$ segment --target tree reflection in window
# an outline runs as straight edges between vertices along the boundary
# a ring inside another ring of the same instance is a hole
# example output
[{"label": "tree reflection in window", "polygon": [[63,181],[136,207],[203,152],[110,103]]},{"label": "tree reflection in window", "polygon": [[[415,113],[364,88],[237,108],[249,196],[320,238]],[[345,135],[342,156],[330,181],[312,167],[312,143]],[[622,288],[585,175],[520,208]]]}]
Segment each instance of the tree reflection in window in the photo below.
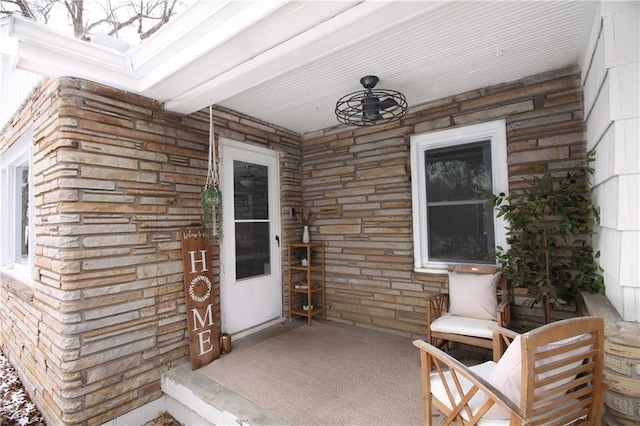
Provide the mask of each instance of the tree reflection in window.
[{"label": "tree reflection in window", "polygon": [[429,260],[449,262],[464,261],[474,261],[480,263],[493,263],[493,259],[487,259],[487,254],[494,249],[493,211],[477,193],[483,188],[492,191],[491,140],[471,143],[427,150],[425,152],[425,164]]},{"label": "tree reflection in window", "polygon": [[268,274],[271,272],[270,240],[269,194],[268,166],[234,160],[234,213],[236,252],[236,279],[240,280]]},{"label": "tree reflection in window", "polygon": [[17,225],[18,226],[17,233],[20,237],[19,244],[20,249],[17,261],[19,263],[27,263],[29,255],[29,168],[27,164],[16,169],[16,173],[17,181],[20,182],[20,189],[18,193],[20,194],[20,216]]}]

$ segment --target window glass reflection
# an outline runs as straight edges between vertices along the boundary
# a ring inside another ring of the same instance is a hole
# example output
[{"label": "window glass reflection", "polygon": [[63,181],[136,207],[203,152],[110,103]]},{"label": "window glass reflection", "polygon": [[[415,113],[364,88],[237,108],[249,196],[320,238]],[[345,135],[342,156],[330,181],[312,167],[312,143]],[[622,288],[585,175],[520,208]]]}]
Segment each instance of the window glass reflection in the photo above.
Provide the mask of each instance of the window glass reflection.
[{"label": "window glass reflection", "polygon": [[243,222],[235,224],[236,241],[236,279],[239,280],[271,273],[271,263],[269,247],[270,240],[269,236],[270,234],[269,223],[265,222],[258,223],[247,222]]},{"label": "window glass reflection", "polygon": [[474,199],[478,199],[478,190],[482,189],[491,190],[492,185],[490,140],[474,143],[425,151],[425,156],[428,202]]},{"label": "window glass reflection", "polygon": [[246,279],[271,273],[270,244],[270,238],[268,178],[268,167],[261,165],[235,160],[234,165],[234,211],[236,251],[236,280]]},{"label": "window glass reflection", "polygon": [[492,190],[491,140],[477,142],[434,149],[425,151],[425,165],[429,260],[442,262],[453,261],[472,261],[480,263],[492,263],[493,259],[487,259],[487,254],[493,250],[495,242],[493,218],[493,211],[480,196],[479,190]]},{"label": "window glass reflection", "polygon": [[492,260],[486,259],[486,255],[494,249],[494,234],[492,210],[490,206],[484,203],[443,206],[428,207],[429,223],[429,259],[436,261],[474,261],[480,263],[492,263]]},{"label": "window glass reflection", "polygon": [[16,168],[16,177],[17,189],[16,194],[18,198],[17,207],[18,207],[16,225],[16,249],[16,263],[23,264],[28,264],[29,256],[29,170],[28,163]]},{"label": "window glass reflection", "polygon": [[266,166],[248,163],[241,161],[234,161],[234,220],[268,219],[268,169]]}]

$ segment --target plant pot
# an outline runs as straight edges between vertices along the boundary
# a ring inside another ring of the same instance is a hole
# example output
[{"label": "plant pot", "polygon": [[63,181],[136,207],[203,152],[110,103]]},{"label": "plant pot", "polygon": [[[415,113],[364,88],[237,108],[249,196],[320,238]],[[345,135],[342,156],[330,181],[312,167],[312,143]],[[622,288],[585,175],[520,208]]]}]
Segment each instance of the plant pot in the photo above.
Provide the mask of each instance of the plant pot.
[{"label": "plant pot", "polygon": [[223,333],[220,337],[220,352],[224,354],[231,352],[232,348],[231,340],[231,336],[227,333]]}]

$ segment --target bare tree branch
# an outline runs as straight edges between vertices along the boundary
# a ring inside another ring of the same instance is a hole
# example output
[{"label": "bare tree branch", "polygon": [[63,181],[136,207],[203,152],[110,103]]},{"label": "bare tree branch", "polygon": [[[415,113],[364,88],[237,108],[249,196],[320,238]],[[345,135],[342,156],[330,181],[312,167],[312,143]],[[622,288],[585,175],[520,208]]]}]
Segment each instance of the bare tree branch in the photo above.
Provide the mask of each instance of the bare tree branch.
[{"label": "bare tree branch", "polygon": [[139,16],[137,15],[131,17],[125,21],[123,22],[111,22],[112,29],[110,30],[108,34],[111,35],[117,35],[118,31],[133,24],[134,23],[139,20]]},{"label": "bare tree branch", "polygon": [[84,30],[83,20],[84,8],[84,0],[64,0],[63,4],[64,4],[71,19],[73,28],[74,36],[81,39],[87,40],[88,38]]},{"label": "bare tree branch", "polygon": [[48,0],[37,0],[33,2],[32,8],[35,12],[37,16],[39,16],[38,22],[43,22],[41,23],[48,24],[50,16],[54,6],[58,4],[59,0],[52,1]]},{"label": "bare tree branch", "polygon": [[31,10],[28,3],[23,0],[0,0],[0,14],[5,15],[19,14],[32,20],[36,20],[36,16]]},{"label": "bare tree branch", "polygon": [[89,40],[94,32],[103,32],[118,38],[126,30],[131,33],[130,29],[137,33],[140,40],[148,38],[164,25],[175,15],[177,10],[185,6],[184,2],[189,0],[93,0],[89,2],[82,0],[0,0],[0,17],[15,14],[21,15],[42,23],[48,23],[53,10],[62,7],[69,18],[74,36],[84,40]]},{"label": "bare tree branch", "polygon": [[146,31],[140,33],[141,41],[149,37],[162,27],[162,26],[168,22],[170,18],[174,15],[174,9],[179,2],[176,0],[163,0],[160,2],[163,8],[163,9],[158,22]]}]

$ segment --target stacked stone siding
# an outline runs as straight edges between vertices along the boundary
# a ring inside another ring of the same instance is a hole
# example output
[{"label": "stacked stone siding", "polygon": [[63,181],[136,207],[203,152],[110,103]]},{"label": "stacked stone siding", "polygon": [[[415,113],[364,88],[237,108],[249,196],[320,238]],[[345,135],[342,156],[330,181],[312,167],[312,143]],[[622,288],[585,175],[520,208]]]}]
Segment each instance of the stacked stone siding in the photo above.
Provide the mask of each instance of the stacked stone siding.
[{"label": "stacked stone siding", "polygon": [[425,293],[446,291],[446,276],[414,273],[413,266],[412,208],[410,173],[410,135],[504,118],[507,126],[509,188],[520,186],[522,179],[542,170],[563,172],[585,156],[585,135],[582,113],[582,91],[578,69],[570,68],[534,76],[518,81],[472,91],[417,107],[401,121],[377,127],[330,129],[306,136],[302,142],[304,205],[318,212],[319,218],[311,228],[313,240],[327,241],[327,286],[328,316],[333,319],[424,336],[426,309],[424,301]]},{"label": "stacked stone siding", "polygon": [[602,414],[602,424],[613,426],[627,426],[640,424],[640,323],[624,321],[613,305],[603,294],[584,294],[586,309],[589,315],[604,317],[605,324],[604,371],[605,390],[604,395],[604,408]]},{"label": "stacked stone siding", "polygon": [[[166,113],[158,102],[81,80],[63,79],[46,81],[4,131],[0,146],[2,151],[12,144],[29,124],[33,126],[33,166],[37,235],[33,286],[24,285],[6,276],[2,277],[0,312],[1,323],[0,344],[20,373],[31,394],[50,424],[101,424],[161,396],[160,379],[165,370],[189,360],[179,228],[200,225],[200,192],[206,176],[208,141],[208,111],[180,117]],[[220,136],[281,151],[283,211],[300,206],[299,140],[295,134],[228,111],[215,110],[215,123]],[[216,294],[219,294],[219,251],[214,247],[213,258]]]},{"label": "stacked stone siding", "polygon": [[[161,396],[160,377],[168,368],[187,361],[188,353],[179,228],[200,224],[199,194],[206,175],[208,138],[208,110],[182,117],[167,113],[154,101],[79,79],[45,80],[1,134],[0,153],[9,147],[32,125],[37,228],[33,285],[26,286],[0,273],[0,345],[18,369],[33,398],[51,424],[101,424]],[[585,155],[581,86],[578,71],[572,68],[535,76],[520,81],[468,92],[415,108],[402,122],[371,128],[335,128],[302,137],[283,129],[219,107],[213,111],[217,135],[280,152],[282,247],[301,238],[301,229],[289,215],[290,208],[312,207],[320,216],[311,228],[313,241],[326,241],[328,316],[334,320],[424,337],[426,293],[446,290],[446,276],[414,273],[413,260],[409,137],[414,134],[501,118],[506,118],[510,186],[517,187],[521,178],[544,168],[561,172]],[[215,292],[219,295],[219,252],[213,249]],[[288,304],[283,283],[283,310]]]}]

